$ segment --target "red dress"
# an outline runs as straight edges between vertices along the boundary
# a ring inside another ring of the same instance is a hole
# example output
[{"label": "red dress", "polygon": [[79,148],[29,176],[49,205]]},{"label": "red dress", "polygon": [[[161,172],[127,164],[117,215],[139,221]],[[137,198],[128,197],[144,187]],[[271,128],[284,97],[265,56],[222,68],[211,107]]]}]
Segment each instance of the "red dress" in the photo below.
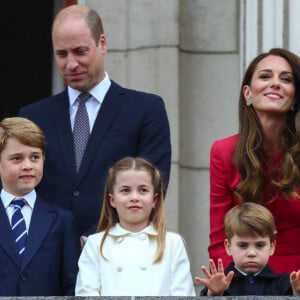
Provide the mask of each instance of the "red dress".
[{"label": "red dress", "polygon": [[[221,140],[215,141],[211,148],[210,163],[210,244],[208,248],[210,257],[216,261],[218,258],[222,258],[225,268],[233,259],[225,253],[224,242],[225,237],[223,223],[226,212],[235,205],[240,203],[234,193],[234,189],[240,181],[240,176],[238,171],[232,161],[232,155],[238,139],[238,135],[234,135]],[[275,220],[278,232],[276,236],[276,249],[274,255],[270,257],[269,264],[272,269],[277,273],[290,272],[300,269],[300,200],[286,199],[279,195],[272,201],[266,203],[266,207],[273,213]],[[282,154],[274,156],[275,165],[279,166],[282,156]]]}]

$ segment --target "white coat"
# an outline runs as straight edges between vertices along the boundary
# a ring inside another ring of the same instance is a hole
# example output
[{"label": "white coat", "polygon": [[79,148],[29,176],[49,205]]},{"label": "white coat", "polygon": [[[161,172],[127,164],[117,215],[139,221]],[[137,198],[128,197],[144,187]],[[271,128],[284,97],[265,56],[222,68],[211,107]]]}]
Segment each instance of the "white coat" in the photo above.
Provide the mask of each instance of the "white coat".
[{"label": "white coat", "polygon": [[192,278],[190,271],[190,264],[182,237],[178,233],[167,232],[166,237],[166,244],[164,254],[162,260],[158,263],[152,264],[153,260],[156,254],[157,246],[157,232],[152,225],[145,228],[139,232],[135,233],[125,230],[117,223],[109,232],[104,244],[103,251],[106,260],[100,255],[100,244],[103,236],[103,232],[97,233],[89,236],[83,249],[79,261],[79,271],[77,277],[75,296],[189,296],[195,296],[195,291]]}]

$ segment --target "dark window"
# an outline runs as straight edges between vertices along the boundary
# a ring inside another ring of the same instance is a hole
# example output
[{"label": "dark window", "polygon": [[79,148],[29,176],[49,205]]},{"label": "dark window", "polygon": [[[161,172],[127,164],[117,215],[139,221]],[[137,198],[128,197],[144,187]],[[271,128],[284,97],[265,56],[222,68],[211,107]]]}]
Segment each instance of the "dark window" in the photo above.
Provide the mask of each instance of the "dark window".
[{"label": "dark window", "polygon": [[51,27],[53,16],[53,1],[48,0],[38,1],[31,1],[4,1],[1,7],[1,46],[2,50],[1,61],[1,88],[0,111],[0,119],[16,115],[20,107],[40,99],[51,94],[52,80],[52,56]]}]

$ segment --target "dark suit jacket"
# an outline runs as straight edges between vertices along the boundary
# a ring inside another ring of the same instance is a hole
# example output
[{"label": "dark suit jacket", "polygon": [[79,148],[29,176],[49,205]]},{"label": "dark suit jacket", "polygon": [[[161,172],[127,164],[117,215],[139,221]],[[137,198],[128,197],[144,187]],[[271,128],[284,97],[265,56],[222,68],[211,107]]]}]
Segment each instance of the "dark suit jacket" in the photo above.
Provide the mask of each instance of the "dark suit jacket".
[{"label": "dark suit jacket", "polygon": [[80,169],[79,174],[76,174],[73,144],[73,138],[70,120],[68,95],[66,90],[61,93],[30,105],[21,109],[18,115],[32,120],[42,129],[46,137],[46,156],[43,178],[37,189],[42,197],[66,209],[73,211],[79,227],[80,234],[88,234],[95,231],[99,218],[102,202],[104,186],[108,168],[120,159],[126,156],[140,156],[150,160],[161,172],[166,186],[169,178],[171,159],[170,131],[169,124],[163,100],[159,96],[127,89],[121,87],[113,81],[104,99],[94,125]]},{"label": "dark suit jacket", "polygon": [[78,270],[77,264],[80,253],[80,244],[74,223],[74,219],[70,212],[65,211],[43,200],[38,195],[33,211],[28,233],[25,251],[22,258],[19,257],[11,228],[4,206],[0,202],[0,296],[55,296],[74,295],[75,289],[76,277]]},{"label": "dark suit jacket", "polygon": [[[254,295],[268,296],[293,295],[292,288],[290,282],[289,276],[287,273],[277,274],[267,265],[258,275],[254,276],[245,276],[242,274],[235,268],[233,263],[230,263],[226,269],[224,274],[228,274],[230,271],[234,271],[234,276],[231,283],[229,288],[224,292],[224,296],[239,296]],[[207,296],[207,286],[201,292],[200,296]]]}]

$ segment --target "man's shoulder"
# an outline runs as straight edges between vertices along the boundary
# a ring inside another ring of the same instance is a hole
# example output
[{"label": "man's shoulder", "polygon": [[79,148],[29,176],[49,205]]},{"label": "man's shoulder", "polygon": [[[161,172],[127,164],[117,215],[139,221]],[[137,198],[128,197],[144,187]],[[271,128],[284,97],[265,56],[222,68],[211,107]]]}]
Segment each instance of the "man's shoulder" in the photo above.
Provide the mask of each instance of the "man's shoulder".
[{"label": "man's shoulder", "polygon": [[121,94],[126,97],[126,96],[131,97],[131,99],[137,98],[152,99],[162,99],[162,97],[157,94],[150,92],[139,90],[137,89],[124,87],[117,83],[112,80],[111,81],[111,90],[117,91]]}]

